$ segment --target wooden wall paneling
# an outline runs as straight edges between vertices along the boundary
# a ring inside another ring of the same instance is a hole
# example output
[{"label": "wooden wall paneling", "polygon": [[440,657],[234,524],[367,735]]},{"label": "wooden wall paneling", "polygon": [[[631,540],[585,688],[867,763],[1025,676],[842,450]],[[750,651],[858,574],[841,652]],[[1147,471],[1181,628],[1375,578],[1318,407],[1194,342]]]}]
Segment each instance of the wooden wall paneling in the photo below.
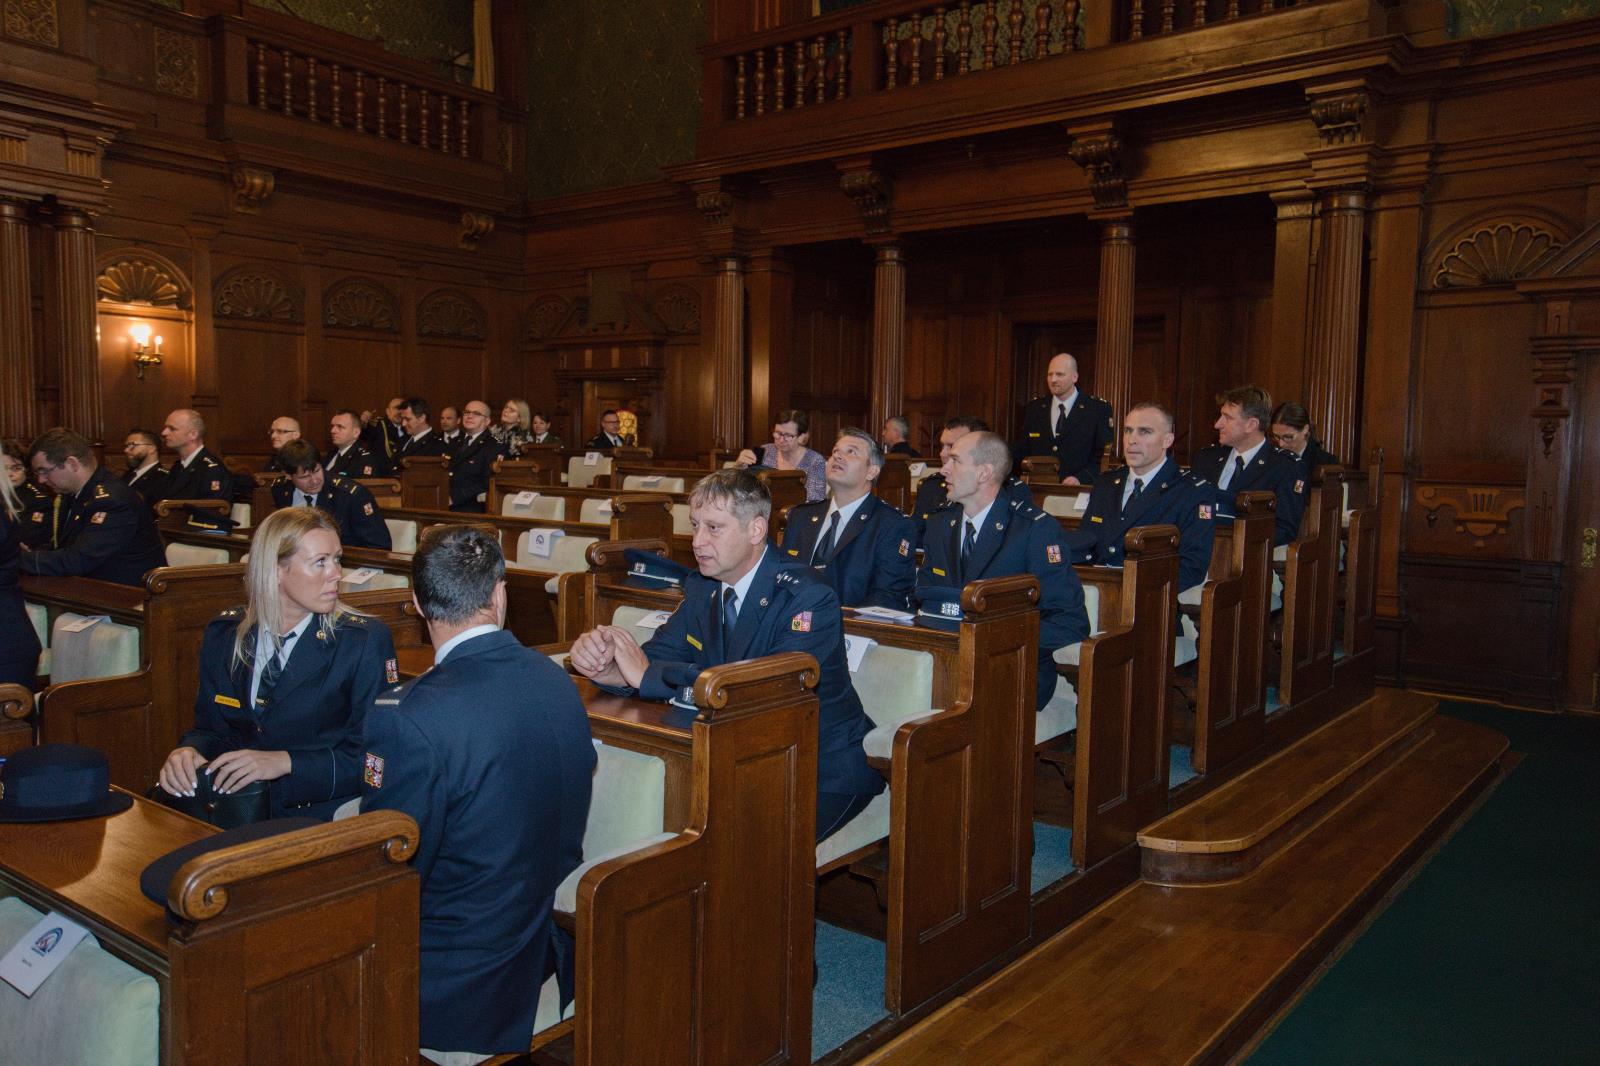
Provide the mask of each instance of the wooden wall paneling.
[{"label": "wooden wall paneling", "polygon": [[[349,407],[359,412],[370,409],[381,411],[401,379],[401,359],[402,343],[399,335],[326,328],[316,371],[317,380],[312,387],[316,395],[326,402],[329,417],[340,408]],[[326,441],[326,423],[317,427],[313,440]]]},{"label": "wooden wall paneling", "polygon": [[[794,305],[794,344],[791,367],[790,406],[808,411],[811,417],[811,448],[827,452],[841,426],[867,426],[869,414],[871,355],[871,273],[858,266],[859,249],[847,249],[839,259],[826,259],[826,253],[796,261]],[[772,410],[768,410],[757,437],[755,418],[763,412],[751,411],[753,444],[770,440]]]},{"label": "wooden wall paneling", "polygon": [[1412,396],[1412,444],[1415,461],[1423,477],[1452,462],[1469,461],[1500,471],[1506,483],[1522,481],[1528,437],[1521,431],[1526,419],[1526,346],[1537,325],[1536,308],[1504,286],[1489,289],[1426,293],[1421,301],[1418,381]]},{"label": "wooden wall paneling", "polygon": [[[105,432],[115,454],[128,430],[141,427],[158,433],[169,411],[190,405],[193,389],[193,340],[196,317],[193,286],[183,266],[190,258],[184,248],[129,246],[124,238],[102,235],[97,259],[98,315],[98,346]],[[141,381],[133,360],[130,327],[144,325],[161,341],[161,365],[146,367]]]},{"label": "wooden wall paneling", "polygon": [[[327,425],[330,413],[329,398],[321,392],[321,368],[325,344],[324,331],[326,318],[325,299],[325,282],[330,277],[325,252],[318,248],[304,250],[301,277],[305,288],[307,303],[303,342],[300,347],[297,374],[300,390],[293,409],[286,413],[300,421],[304,438],[315,443],[324,439],[320,430]],[[271,444],[264,426],[262,436]]]},{"label": "wooden wall paneling", "polygon": [[32,222],[27,204],[19,201],[0,200],[0,437],[28,440],[36,433],[33,317],[30,251]]},{"label": "wooden wall paneling", "polygon": [[274,417],[297,410],[304,388],[298,376],[304,344],[303,327],[297,324],[248,323],[224,319],[215,326],[218,390],[226,402],[216,419],[207,423],[208,446],[224,455],[234,451],[260,452],[265,446],[267,429]]},{"label": "wooden wall paneling", "polygon": [[[712,443],[709,427],[715,397],[712,377],[706,372],[709,356],[703,345],[703,336],[680,338],[668,343],[663,350],[664,370],[660,417],[656,420],[662,424],[663,444],[658,456],[703,458],[702,453],[710,450]],[[584,439],[595,431],[592,427],[584,434]]]},{"label": "wooden wall paneling", "polygon": [[[1294,392],[1300,392],[1299,379],[1304,369],[1308,308],[1313,251],[1312,239],[1314,212],[1313,198],[1308,190],[1295,190],[1270,196],[1276,212],[1273,266],[1270,345],[1265,353],[1285,376],[1291,366],[1296,370]],[[1412,262],[1415,244],[1405,251],[1404,262]],[[1252,376],[1261,376],[1261,369],[1252,367]]]},{"label": "wooden wall paneling", "polygon": [[[1564,559],[1567,586],[1563,615],[1566,632],[1565,681],[1562,704],[1569,709],[1600,710],[1600,627],[1593,621],[1600,616],[1600,480],[1591,475],[1574,477]],[[1589,348],[1579,363],[1575,389],[1578,424],[1572,438],[1571,471],[1593,471],[1600,458],[1600,346]],[[1600,298],[1585,301],[1600,324]],[[1600,336],[1599,329],[1589,337]]]},{"label": "wooden wall paneling", "polygon": [[[748,385],[746,409],[747,437],[761,441],[763,432],[770,428],[770,412],[789,408],[794,375],[791,365],[793,357],[795,306],[794,264],[782,250],[768,250],[751,256],[745,284],[748,309]],[[823,450],[814,436],[811,446]]]}]

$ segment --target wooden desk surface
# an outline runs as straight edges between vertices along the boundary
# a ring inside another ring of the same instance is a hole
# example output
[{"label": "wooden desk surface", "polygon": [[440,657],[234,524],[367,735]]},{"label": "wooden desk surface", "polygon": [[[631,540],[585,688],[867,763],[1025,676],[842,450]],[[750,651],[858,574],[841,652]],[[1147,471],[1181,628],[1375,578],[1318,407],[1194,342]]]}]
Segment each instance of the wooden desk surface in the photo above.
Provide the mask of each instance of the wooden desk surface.
[{"label": "wooden desk surface", "polygon": [[0,876],[41,893],[49,904],[85,916],[91,926],[99,925],[158,956],[165,956],[170,926],[163,907],[147,899],[139,889],[139,875],[150,862],[170,851],[217,831],[212,827],[136,796],[132,808],[112,817],[37,823],[0,823]]},{"label": "wooden desk surface", "polygon": [[574,676],[575,681],[593,725],[596,719],[658,738],[674,746],[687,747],[691,740],[691,728],[697,712],[667,703],[647,700],[634,696],[621,696],[604,691],[586,678]]}]

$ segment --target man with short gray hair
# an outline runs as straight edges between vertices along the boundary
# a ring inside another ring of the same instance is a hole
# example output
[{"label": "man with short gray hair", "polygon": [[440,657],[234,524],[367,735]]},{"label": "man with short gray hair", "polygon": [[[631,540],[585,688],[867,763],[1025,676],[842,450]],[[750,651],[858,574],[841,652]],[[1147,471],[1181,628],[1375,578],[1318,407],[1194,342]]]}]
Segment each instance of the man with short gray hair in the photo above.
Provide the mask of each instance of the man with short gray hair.
[{"label": "man with short gray hair", "polygon": [[911,458],[919,458],[920,454],[909,443],[910,428],[908,420],[902,416],[897,415],[886,418],[881,437],[881,442],[887,454],[905,455]]},{"label": "man with short gray hair", "polygon": [[842,429],[826,464],[825,477],[830,490],[827,498],[790,507],[779,550],[792,561],[807,563],[833,587],[843,607],[877,606],[905,612],[915,580],[915,525],[912,520],[870,493],[886,462],[882,449],[864,429]]}]

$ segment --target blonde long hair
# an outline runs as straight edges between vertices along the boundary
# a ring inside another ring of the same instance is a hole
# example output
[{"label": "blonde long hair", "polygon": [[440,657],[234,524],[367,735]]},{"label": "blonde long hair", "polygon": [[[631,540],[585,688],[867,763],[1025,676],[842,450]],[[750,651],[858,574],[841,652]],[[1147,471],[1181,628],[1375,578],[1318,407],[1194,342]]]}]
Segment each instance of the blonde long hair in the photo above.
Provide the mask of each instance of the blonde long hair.
[{"label": "blonde long hair", "polygon": [[[0,467],[0,506],[3,506],[9,518],[15,521],[21,509],[21,504],[11,483],[10,476],[4,469]],[[28,465],[25,458],[18,458],[21,448],[8,443],[3,446],[6,457],[19,462],[25,471]]]},{"label": "blonde long hair", "polygon": [[[240,665],[252,666],[256,643],[252,630],[261,625],[268,632],[274,653],[281,652],[280,569],[300,546],[306,535],[315,530],[325,530],[338,537],[338,527],[331,515],[319,508],[294,507],[275,510],[256,528],[245,575],[247,598],[244,617],[237,629],[233,649],[233,660]],[[317,616],[317,624],[325,639],[332,641],[343,618],[359,613],[338,600],[331,612]]]},{"label": "blonde long hair", "polygon": [[531,430],[531,408],[526,400],[513,398],[507,400],[506,404],[515,408],[518,414],[518,429],[527,432]]}]

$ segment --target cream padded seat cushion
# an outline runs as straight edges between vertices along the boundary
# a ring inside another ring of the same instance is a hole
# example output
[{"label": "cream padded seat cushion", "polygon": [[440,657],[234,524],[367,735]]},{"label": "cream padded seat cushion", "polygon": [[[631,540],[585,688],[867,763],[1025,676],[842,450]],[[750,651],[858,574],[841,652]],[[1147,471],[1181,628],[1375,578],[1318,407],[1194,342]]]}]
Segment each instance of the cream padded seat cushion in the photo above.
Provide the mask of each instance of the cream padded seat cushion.
[{"label": "cream padded seat cushion", "polygon": [[1066,678],[1058,676],[1054,693],[1045,707],[1039,711],[1036,719],[1035,744],[1042,744],[1076,728],[1076,718],[1077,692]]},{"label": "cream padded seat cushion", "polygon": [[[521,569],[557,574],[581,572],[589,568],[585,554],[590,546],[598,542],[599,538],[568,535],[555,539],[549,557],[542,557],[532,553],[529,547],[529,535],[525,532],[519,536],[517,557],[513,567]],[[559,593],[559,576],[555,576],[546,581],[545,589],[551,596]]]},{"label": "cream padded seat cushion", "polygon": [[602,455],[594,465],[586,465],[585,455],[576,455],[569,458],[566,481],[570,487],[585,488],[592,486],[595,478],[601,475],[609,475],[612,470],[612,457]]},{"label": "cream padded seat cushion", "polygon": [[693,528],[691,521],[691,511],[688,503],[673,503],[671,509],[673,528],[673,533],[677,535],[692,536]]},{"label": "cream padded seat cushion", "polygon": [[[30,999],[7,983],[0,984],[0,1060],[17,1063],[101,1063],[122,1066],[154,1066],[159,1061],[160,997],[158,981],[106,952],[92,935],[77,945]],[[8,949],[44,916],[18,898],[0,899],[0,940]]]},{"label": "cream padded seat cushion", "polygon": [[515,494],[508,494],[502,500],[502,516],[561,522],[565,517],[565,499],[561,497],[538,495],[530,503],[520,504],[516,502]]},{"label": "cream padded seat cushion", "polygon": [[49,643],[51,650],[51,679],[52,683],[123,675],[137,671],[140,666],[140,632],[137,628],[112,622],[104,619],[78,632],[65,632],[67,626],[89,616],[63,612],[56,618]]},{"label": "cream padded seat cushion", "polygon": [[[1077,517],[1082,515],[1087,506],[1088,493],[1074,495],[1051,494],[1044,497],[1043,510],[1052,515],[1059,517]],[[1082,507],[1078,506],[1082,500]]]},{"label": "cream padded seat cushion", "polygon": [[227,564],[230,560],[228,550],[218,547],[206,547],[182,543],[171,543],[166,546],[165,553],[167,564],[174,567]]},{"label": "cream padded seat cushion", "polygon": [[553,908],[561,913],[575,914],[577,891],[582,878],[592,867],[650,846],[677,838],[677,833],[661,832],[585,859],[558,887],[554,897]]},{"label": "cream padded seat cushion", "polygon": [[609,526],[612,514],[611,509],[611,501],[607,498],[589,498],[583,500],[580,506],[579,522],[585,524],[604,525]]},{"label": "cream padded seat cushion", "polygon": [[391,552],[406,554],[414,553],[417,545],[418,531],[416,522],[411,520],[385,518],[384,520],[391,537]]},{"label": "cream padded seat cushion", "polygon": [[234,503],[230,510],[230,518],[237,524],[236,529],[249,529],[252,525],[252,505],[247,503]]},{"label": "cream padded seat cushion", "polygon": [[50,636],[47,607],[39,604],[27,603],[26,608],[29,619],[35,629],[42,649],[37,668],[37,676],[49,676],[51,663],[49,646]]},{"label": "cream padded seat cushion", "polygon": [[624,478],[623,489],[630,490],[681,493],[686,491],[684,477],[645,475],[628,475]]},{"label": "cream padded seat cushion", "polygon": [[[1083,583],[1086,613],[1088,617],[1090,634],[1093,635],[1104,631],[1099,618],[1099,587],[1092,583]],[[1057,664],[1078,665],[1081,645],[1079,642],[1054,650],[1052,657]]]},{"label": "cream padded seat cushion", "polygon": [[845,825],[816,846],[816,865],[820,871],[836,860],[884,839],[890,834],[891,793],[886,789],[871,800],[867,806]]},{"label": "cream padded seat cushion", "polygon": [[664,814],[665,763],[662,759],[610,745],[596,744],[597,762],[583,844],[585,862],[572,872],[556,890],[555,908],[571,913],[575,911],[577,887],[584,872],[601,861],[674,836],[678,834],[663,832]]},{"label": "cream padded seat cushion", "polygon": [[628,605],[621,605],[614,611],[611,624],[628,630],[641,647],[655,635],[656,629],[638,624],[656,612],[654,610]]}]

